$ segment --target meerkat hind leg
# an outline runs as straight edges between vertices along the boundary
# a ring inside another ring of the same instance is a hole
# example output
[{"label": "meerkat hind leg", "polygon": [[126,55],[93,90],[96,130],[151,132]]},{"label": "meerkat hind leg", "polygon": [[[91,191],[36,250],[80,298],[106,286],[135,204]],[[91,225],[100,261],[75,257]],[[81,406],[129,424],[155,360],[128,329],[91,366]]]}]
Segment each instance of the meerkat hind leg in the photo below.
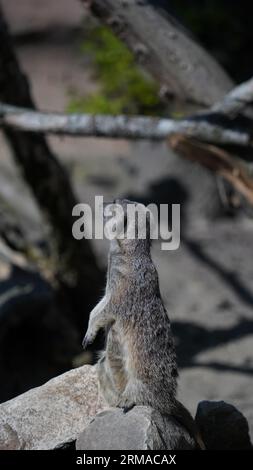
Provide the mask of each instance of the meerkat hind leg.
[{"label": "meerkat hind leg", "polygon": [[124,412],[131,410],[134,406],[139,405],[150,405],[149,393],[147,388],[145,384],[139,380],[130,378],[128,382],[125,389],[120,398],[117,405],[118,407],[123,408]]},{"label": "meerkat hind leg", "polygon": [[96,366],[99,381],[100,391],[102,395],[106,401],[110,406],[116,406],[118,402],[119,398],[119,392],[116,387],[114,383],[112,375],[107,363],[107,359],[104,355],[99,361]]},{"label": "meerkat hind leg", "polygon": [[133,409],[136,405],[135,403],[132,404],[123,408],[123,413],[125,414]]},{"label": "meerkat hind leg", "polygon": [[100,385],[100,389],[104,397],[110,406],[117,406],[118,401],[126,386],[127,382],[127,378],[120,344],[112,330],[108,332],[106,349],[97,365],[98,369],[98,376]]}]

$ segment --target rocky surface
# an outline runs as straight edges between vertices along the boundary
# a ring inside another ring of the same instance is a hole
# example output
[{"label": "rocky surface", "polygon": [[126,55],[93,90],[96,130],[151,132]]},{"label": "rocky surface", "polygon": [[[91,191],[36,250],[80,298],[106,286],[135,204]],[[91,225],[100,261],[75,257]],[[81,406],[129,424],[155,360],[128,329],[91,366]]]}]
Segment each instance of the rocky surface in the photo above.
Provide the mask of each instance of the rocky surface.
[{"label": "rocky surface", "polygon": [[172,417],[168,418],[162,417],[160,413],[149,407],[142,406],[138,406],[125,413],[120,409],[112,409],[104,411],[97,415],[80,435],[77,440],[76,445],[76,450],[167,450],[191,450],[195,448],[194,440],[189,435],[185,429]]},{"label": "rocky surface", "polygon": [[94,416],[107,407],[98,392],[98,385],[95,368],[91,366],[84,366],[73,370],[51,380],[42,386],[31,390],[15,398],[0,405],[0,449],[24,449],[28,450],[45,449],[53,449],[59,447],[75,440],[80,433]]},{"label": "rocky surface", "polygon": [[[137,406],[125,413],[122,409],[108,407],[99,393],[96,370],[95,366],[82,366],[59,376],[42,385],[0,405],[0,450],[44,450],[49,449],[111,450],[195,450],[195,442],[186,429],[172,416],[163,416],[157,411],[147,406]],[[242,413],[233,406],[222,401],[218,402],[202,401],[198,407],[195,419],[203,440],[208,450],[228,449],[251,449],[248,423]]]}]

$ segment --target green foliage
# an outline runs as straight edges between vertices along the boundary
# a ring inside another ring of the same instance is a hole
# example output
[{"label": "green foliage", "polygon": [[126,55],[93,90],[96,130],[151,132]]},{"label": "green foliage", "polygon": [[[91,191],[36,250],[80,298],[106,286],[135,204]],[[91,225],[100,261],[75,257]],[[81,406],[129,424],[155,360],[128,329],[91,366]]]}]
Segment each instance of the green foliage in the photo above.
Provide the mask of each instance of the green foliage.
[{"label": "green foliage", "polygon": [[161,113],[163,106],[159,99],[157,86],[150,78],[145,76],[142,72],[135,64],[133,55],[121,41],[111,32],[109,28],[103,26],[99,26],[92,29],[82,45],[82,52],[90,55],[94,63],[96,75],[100,82],[102,90],[87,97],[80,97],[72,96],[68,109],[71,112],[80,112],[110,114],[147,114],[154,115]]}]

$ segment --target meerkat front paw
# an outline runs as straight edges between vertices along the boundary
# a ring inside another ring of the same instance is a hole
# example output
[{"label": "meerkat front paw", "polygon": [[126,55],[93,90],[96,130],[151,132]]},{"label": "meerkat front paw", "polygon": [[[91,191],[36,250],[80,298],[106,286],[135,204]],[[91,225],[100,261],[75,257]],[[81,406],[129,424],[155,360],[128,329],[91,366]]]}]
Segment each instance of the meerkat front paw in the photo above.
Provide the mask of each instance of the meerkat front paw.
[{"label": "meerkat front paw", "polygon": [[83,349],[86,349],[88,345],[92,343],[94,341],[94,337],[91,335],[86,333],[86,334],[82,342],[82,345]]}]

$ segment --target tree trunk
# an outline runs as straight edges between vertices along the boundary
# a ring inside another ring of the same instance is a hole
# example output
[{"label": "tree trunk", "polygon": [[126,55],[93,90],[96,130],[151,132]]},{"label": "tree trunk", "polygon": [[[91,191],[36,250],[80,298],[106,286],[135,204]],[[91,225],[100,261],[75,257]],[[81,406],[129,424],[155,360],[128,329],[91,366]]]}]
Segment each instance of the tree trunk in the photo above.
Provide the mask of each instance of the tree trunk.
[{"label": "tree trunk", "polygon": [[[64,289],[64,293],[68,295],[78,323],[86,324],[89,316],[85,316],[85,312],[88,312],[97,300],[102,276],[91,248],[90,244],[87,240],[81,241],[75,240],[72,235],[72,209],[77,202],[67,174],[65,170],[51,151],[45,137],[31,132],[28,133],[5,127],[4,132],[12,150],[15,160],[22,170],[23,175],[33,194],[41,210],[50,229],[50,245],[56,257],[56,277],[59,283]],[[30,92],[28,80],[22,72],[14,52],[13,45],[2,13],[0,10],[0,99],[10,104],[36,109]]]},{"label": "tree trunk", "polygon": [[233,83],[219,64],[197,43],[193,39],[165,10],[161,8],[162,2],[149,0],[81,0],[91,6],[91,12],[113,29],[118,36],[123,40],[134,53],[141,63],[153,76],[160,85],[163,91],[174,95],[180,100],[189,101],[202,105],[209,106],[220,100],[232,87]]}]

